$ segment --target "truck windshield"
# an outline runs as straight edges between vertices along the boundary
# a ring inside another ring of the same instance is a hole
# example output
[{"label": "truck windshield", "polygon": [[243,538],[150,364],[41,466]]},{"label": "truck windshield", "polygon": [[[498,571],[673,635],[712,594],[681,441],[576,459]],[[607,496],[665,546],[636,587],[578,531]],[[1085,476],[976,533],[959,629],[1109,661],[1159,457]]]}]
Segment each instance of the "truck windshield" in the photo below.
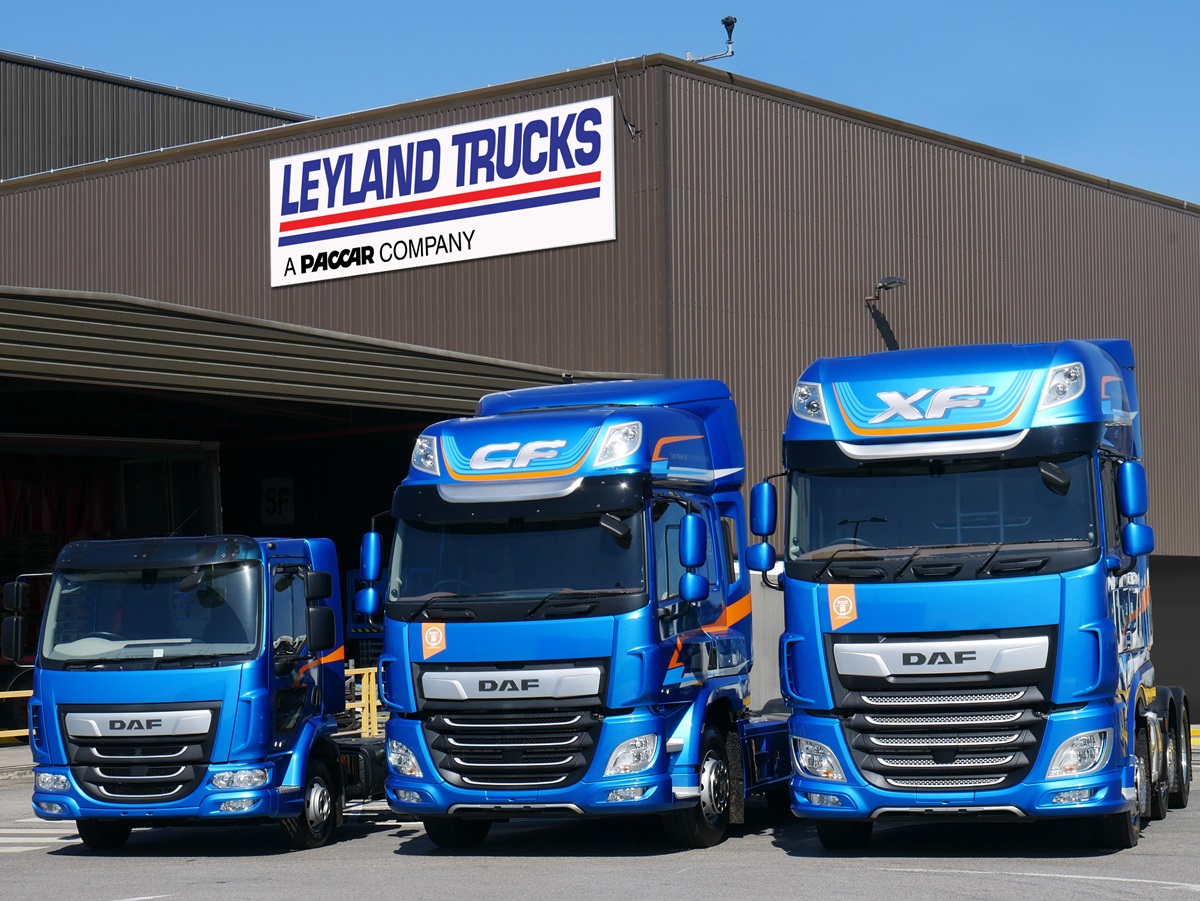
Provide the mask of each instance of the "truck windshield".
[{"label": "truck windshield", "polygon": [[645,592],[646,576],[644,531],[641,511],[629,513],[580,515],[556,518],[514,518],[501,521],[457,522],[399,521],[393,552],[388,602],[425,602],[451,597],[484,602],[519,599],[535,605],[548,600],[577,601],[581,595],[629,595]]},{"label": "truck windshield", "polygon": [[[790,473],[786,563],[813,564],[814,568],[799,566],[796,577],[813,578],[830,559],[914,559],[971,554],[981,556],[980,566],[964,568],[963,574],[981,575],[990,570],[992,556],[1011,569],[1008,549],[1038,545],[1044,553],[1036,570],[1047,571],[1048,558],[1058,550],[1076,551],[1098,546],[1091,458],[1083,455],[1050,460],[888,461],[845,471],[794,471]],[[892,572],[885,565],[878,572]]]},{"label": "truck windshield", "polygon": [[257,649],[260,627],[261,565],[254,560],[157,569],[63,570],[55,574],[47,606],[41,648],[41,662],[62,665],[107,662],[162,666],[200,665],[227,657],[244,657]]}]

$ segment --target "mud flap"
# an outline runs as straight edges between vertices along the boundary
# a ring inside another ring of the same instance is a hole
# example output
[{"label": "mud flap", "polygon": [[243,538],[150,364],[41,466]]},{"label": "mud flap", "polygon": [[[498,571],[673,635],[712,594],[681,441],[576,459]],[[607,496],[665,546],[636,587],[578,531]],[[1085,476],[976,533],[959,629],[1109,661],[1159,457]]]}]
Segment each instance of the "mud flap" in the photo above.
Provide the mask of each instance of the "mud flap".
[{"label": "mud flap", "polygon": [[739,730],[735,726],[725,733],[726,754],[729,776],[729,821],[731,825],[742,825],[745,820],[745,775]]}]

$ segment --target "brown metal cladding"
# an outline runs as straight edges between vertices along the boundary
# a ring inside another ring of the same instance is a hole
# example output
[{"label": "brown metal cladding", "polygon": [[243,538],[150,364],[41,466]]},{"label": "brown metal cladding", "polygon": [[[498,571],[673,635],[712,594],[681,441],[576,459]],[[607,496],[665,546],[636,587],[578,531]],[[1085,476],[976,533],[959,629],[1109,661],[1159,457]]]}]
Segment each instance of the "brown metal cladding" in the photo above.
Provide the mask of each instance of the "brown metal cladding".
[{"label": "brown metal cladding", "polygon": [[667,79],[671,311],[675,376],[712,375],[729,381],[739,405],[752,479],[780,469],[780,436],[793,383],[804,367],[818,356],[855,355],[884,349],[863,302],[880,276],[903,275],[909,285],[885,295],[880,304],[903,346],[1125,337],[1135,345],[1151,483],[1152,513],[1161,554],[1194,554],[1200,535],[1193,461],[1200,442],[1200,404],[1180,393],[1200,381],[1200,321],[1195,314],[1200,282],[1200,216],[1180,203],[1101,186],[1057,172],[814,107],[799,96],[787,97],[672,70]]},{"label": "brown metal cladding", "polygon": [[188,151],[140,157],[117,166],[90,166],[70,180],[27,179],[0,189],[0,231],[13,251],[0,260],[0,283],[130,294],[206,309],[504,359],[533,361],[565,371],[662,372],[665,353],[661,296],[659,153],[653,70],[621,76],[624,111],[643,131],[636,139],[622,127],[616,135],[618,241],[271,289],[268,266],[268,175],[270,159],[613,94],[612,71],[576,83],[483,98],[467,94],[462,102],[424,109],[409,105],[220,142]]},{"label": "brown metal cladding", "polygon": [[252,131],[304,120],[307,116],[252,106],[0,51],[0,180]]},{"label": "brown metal cladding", "polygon": [[[739,405],[752,479],[778,470],[780,435],[794,378],[817,356],[865,353],[883,349],[862,302],[880,276],[903,275],[909,283],[880,302],[902,345],[1128,336],[1137,350],[1155,524],[1161,553],[1193,555],[1200,533],[1191,463],[1200,440],[1196,401],[1175,396],[1200,380],[1196,285],[1200,285],[1200,216],[1182,202],[660,55],[259,133],[0,184],[0,283],[121,293],[230,314],[562,369],[715,376],[729,381]],[[274,158],[617,93],[617,241],[272,289],[268,277],[268,165]],[[636,136],[621,123],[622,108]]]}]

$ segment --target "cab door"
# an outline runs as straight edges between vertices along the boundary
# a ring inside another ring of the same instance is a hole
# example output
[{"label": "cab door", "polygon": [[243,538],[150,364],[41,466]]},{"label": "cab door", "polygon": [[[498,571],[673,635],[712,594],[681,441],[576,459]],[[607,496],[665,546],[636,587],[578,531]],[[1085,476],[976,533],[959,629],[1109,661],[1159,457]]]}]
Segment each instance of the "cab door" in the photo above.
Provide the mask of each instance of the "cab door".
[{"label": "cab door", "polygon": [[308,646],[307,625],[307,605],[303,574],[308,568],[304,561],[272,560],[270,575],[270,633],[273,671],[272,684],[273,735],[275,750],[292,751],[298,734],[306,721],[320,712],[321,699],[318,681],[320,670]]}]

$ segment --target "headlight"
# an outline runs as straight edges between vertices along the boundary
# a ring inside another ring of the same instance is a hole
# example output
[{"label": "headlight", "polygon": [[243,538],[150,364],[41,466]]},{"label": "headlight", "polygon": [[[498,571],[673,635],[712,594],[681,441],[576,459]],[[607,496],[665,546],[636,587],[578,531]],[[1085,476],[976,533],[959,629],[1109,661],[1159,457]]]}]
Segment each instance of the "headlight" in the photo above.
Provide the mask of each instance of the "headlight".
[{"label": "headlight", "polygon": [[422,777],[423,774],[416,757],[407,746],[396,740],[390,739],[387,744],[387,752],[389,765],[397,774],[413,777]]},{"label": "headlight", "polygon": [[68,778],[64,775],[52,773],[38,772],[35,776],[35,786],[37,790],[52,791],[64,791],[70,789],[70,784]]},{"label": "headlight", "polygon": [[629,456],[637,450],[641,443],[642,435],[641,423],[634,422],[609,426],[603,439],[595,461],[596,466],[617,462]]},{"label": "headlight", "polygon": [[440,469],[437,456],[436,445],[436,440],[433,436],[422,435],[416,441],[412,455],[411,464],[414,469],[436,476],[440,474]]},{"label": "headlight", "polygon": [[798,381],[795,387],[792,399],[792,409],[796,416],[815,422],[824,424],[828,423],[821,384],[817,383]]},{"label": "headlight", "polygon": [[241,770],[217,772],[212,775],[210,782],[216,789],[253,789],[263,787],[268,782],[268,771],[263,768],[250,768]]},{"label": "headlight", "polygon": [[803,738],[793,738],[793,757],[797,770],[803,775],[821,779],[845,782],[846,777],[833,751],[822,743]]},{"label": "headlight", "polygon": [[1061,744],[1052,757],[1047,772],[1047,779],[1079,776],[1102,768],[1108,761],[1111,749],[1111,728],[1083,733],[1074,736]]},{"label": "headlight", "polygon": [[659,738],[654,734],[645,734],[624,741],[615,749],[609,759],[604,775],[608,776],[630,774],[644,771],[653,764]]},{"label": "headlight", "polygon": [[1084,390],[1085,382],[1083,366],[1079,363],[1073,363],[1056,367],[1049,371],[1038,409],[1040,410],[1050,408],[1069,401],[1079,396]]}]

